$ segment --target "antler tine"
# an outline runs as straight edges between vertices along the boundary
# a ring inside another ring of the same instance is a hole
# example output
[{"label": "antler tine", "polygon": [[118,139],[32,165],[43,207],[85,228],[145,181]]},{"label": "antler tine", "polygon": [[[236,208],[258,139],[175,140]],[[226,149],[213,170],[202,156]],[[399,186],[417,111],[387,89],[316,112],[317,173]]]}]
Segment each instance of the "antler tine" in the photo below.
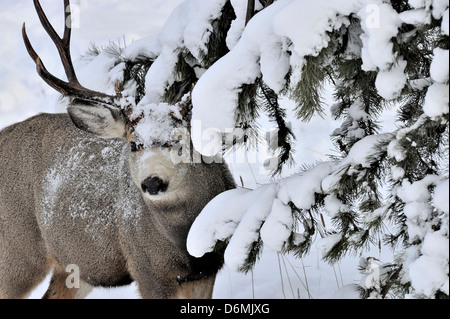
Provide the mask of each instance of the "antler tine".
[{"label": "antler tine", "polygon": [[35,51],[30,42],[26,32],[25,23],[23,23],[22,31],[22,35],[24,40],[25,45],[29,54],[36,64],[37,72],[46,83],[56,90],[64,95],[68,95],[72,96],[71,92],[71,88],[69,84],[57,78],[48,72],[39,56]]},{"label": "antler tine", "polygon": [[35,51],[30,42],[28,37],[26,33],[26,28],[25,23],[24,21],[22,28],[22,36],[27,50],[32,59],[37,63],[37,59],[38,61],[40,59],[38,55]]},{"label": "antler tine", "polygon": [[68,83],[52,75],[45,67],[41,59],[32,46],[26,32],[25,23],[23,24],[22,33],[23,39],[28,53],[36,64],[37,72],[46,83],[59,92],[64,95],[80,99],[106,103],[112,106],[118,107],[115,103],[115,97],[104,93],[87,89],[80,84],[76,76],[71,57],[70,50],[71,26],[68,21],[71,13],[69,0],[64,0],[65,10],[65,26],[63,38],[60,38],[56,31],[50,23],[41,6],[38,0],[33,0],[37,12],[42,25],[54,43],[59,53],[68,81]]},{"label": "antler tine", "polygon": [[66,75],[70,83],[81,86],[76,76],[72,62],[71,58],[70,49],[71,25],[68,24],[70,13],[70,3],[68,0],[64,0],[65,12],[65,22],[64,35],[62,39],[59,36],[49,21],[44,11],[43,10],[39,0],[33,0],[37,13],[42,25],[47,32],[57,48],[63,65],[65,70]]},{"label": "antler tine", "polygon": [[65,26],[63,38],[63,41],[65,44],[66,42],[70,49],[70,42],[72,26],[72,19],[68,18],[71,16],[71,11],[70,0],[64,0],[65,14]]}]

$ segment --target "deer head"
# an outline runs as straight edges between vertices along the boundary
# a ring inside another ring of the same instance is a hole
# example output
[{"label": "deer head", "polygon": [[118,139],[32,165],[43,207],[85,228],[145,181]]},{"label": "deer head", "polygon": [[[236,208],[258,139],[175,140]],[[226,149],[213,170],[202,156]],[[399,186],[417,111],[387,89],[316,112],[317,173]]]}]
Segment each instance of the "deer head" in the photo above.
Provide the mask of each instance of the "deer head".
[{"label": "deer head", "polygon": [[67,110],[74,124],[80,129],[94,134],[102,138],[120,138],[130,143],[131,153],[129,159],[130,166],[134,181],[144,194],[144,198],[149,199],[161,198],[161,195],[168,194],[177,188],[181,182],[183,173],[170,159],[170,151],[172,147],[172,142],[168,131],[163,138],[156,138],[144,130],[153,126],[161,127],[163,124],[165,130],[187,125],[183,118],[187,115],[189,108],[189,101],[185,102],[180,106],[170,106],[164,103],[143,108],[137,108],[120,94],[116,84],[116,95],[110,95],[88,89],[81,85],[76,75],[70,54],[71,26],[70,17],[71,13],[69,0],[64,0],[66,22],[62,39],[57,33],[49,21],[38,0],[33,0],[37,12],[42,25],[56,46],[68,81],[61,80],[50,73],[32,46],[26,32],[25,23],[23,24],[22,33],[27,50],[36,65],[37,73],[47,84],[63,95],[72,98]]}]

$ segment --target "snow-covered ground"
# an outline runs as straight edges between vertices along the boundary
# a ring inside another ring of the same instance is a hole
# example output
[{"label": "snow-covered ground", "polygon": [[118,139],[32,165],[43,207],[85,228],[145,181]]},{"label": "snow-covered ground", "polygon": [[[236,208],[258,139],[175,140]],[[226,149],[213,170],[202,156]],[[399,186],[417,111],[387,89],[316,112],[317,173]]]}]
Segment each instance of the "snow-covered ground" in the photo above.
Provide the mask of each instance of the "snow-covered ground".
[{"label": "snow-covered ground", "polygon": [[[0,129],[28,117],[41,112],[63,112],[65,107],[58,102],[59,95],[45,84],[36,73],[34,64],[26,52],[21,36],[22,23],[26,21],[28,35],[36,50],[40,54],[48,69],[57,76],[63,77],[63,71],[56,51],[40,25],[31,1],[2,0],[2,9],[0,13],[0,33],[1,37],[0,56]],[[245,275],[235,272],[225,266],[217,278],[214,294],[214,298],[306,298],[357,297],[356,293],[347,285],[358,283],[361,277],[357,270],[360,256],[351,256],[332,266],[321,260],[319,248],[313,247],[311,254],[302,259],[280,255],[266,248],[260,261],[252,273]],[[84,54],[92,41],[98,46],[107,45],[111,40],[125,46],[141,38],[158,32],[172,11],[183,0],[99,0],[95,1],[72,0],[75,27],[72,34],[72,56],[75,61],[75,68],[80,62],[79,57]],[[300,123],[292,119],[293,129],[297,137],[295,159],[297,164],[311,164],[326,157],[333,150],[328,136],[339,125],[328,118],[314,117],[309,123]],[[244,161],[232,156],[228,160],[232,171],[239,185],[243,181],[246,187],[252,188],[269,182],[270,178],[260,167],[260,162],[252,160]],[[108,289],[96,288],[87,298],[139,298],[136,287],[133,283],[126,287]],[[63,10],[62,1],[42,1],[42,5],[56,28],[63,27]],[[386,262],[392,259],[392,253],[386,249],[369,253],[363,257],[371,256]],[[29,298],[40,298],[45,291],[49,278],[33,292]],[[90,78],[96,76],[82,71],[79,75],[81,83],[89,82]],[[330,93],[325,102],[329,107],[333,103]],[[296,171],[285,170],[286,176]],[[260,124],[265,127],[267,123],[263,119]],[[285,106],[292,102],[287,100],[283,102]]]}]

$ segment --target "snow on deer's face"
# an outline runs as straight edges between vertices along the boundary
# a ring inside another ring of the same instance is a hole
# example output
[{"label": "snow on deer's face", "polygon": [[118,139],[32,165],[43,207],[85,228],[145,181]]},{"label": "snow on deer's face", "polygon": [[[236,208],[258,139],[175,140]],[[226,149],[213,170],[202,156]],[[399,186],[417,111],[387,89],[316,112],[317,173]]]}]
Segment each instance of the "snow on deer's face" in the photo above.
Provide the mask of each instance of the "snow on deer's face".
[{"label": "snow on deer's face", "polygon": [[131,152],[129,160],[130,169],[134,182],[141,190],[145,199],[155,200],[168,199],[176,194],[174,193],[182,183],[185,170],[182,165],[178,165],[171,160],[172,140],[173,131],[184,124],[181,118],[178,106],[172,106],[165,103],[147,105],[141,109],[138,108],[132,112],[140,118],[134,129],[131,145]]}]

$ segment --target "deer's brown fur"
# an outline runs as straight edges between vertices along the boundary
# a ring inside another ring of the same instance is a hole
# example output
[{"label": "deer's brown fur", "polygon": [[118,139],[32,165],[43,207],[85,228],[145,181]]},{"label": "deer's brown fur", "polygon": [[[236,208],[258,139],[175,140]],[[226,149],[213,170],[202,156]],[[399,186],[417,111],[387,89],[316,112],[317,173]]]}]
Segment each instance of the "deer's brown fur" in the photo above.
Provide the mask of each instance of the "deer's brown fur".
[{"label": "deer's brown fur", "polygon": [[[94,286],[113,286],[127,284],[135,280],[143,297],[161,298],[192,297],[206,298],[211,296],[215,273],[220,268],[222,261],[221,255],[213,253],[198,260],[190,256],[186,250],[186,237],[192,222],[206,204],[218,194],[235,186],[226,164],[184,163],[168,165],[172,172],[167,178],[176,177],[181,181],[168,189],[166,193],[157,195],[157,200],[139,190],[130,171],[134,161],[139,161],[139,155],[134,160],[127,143],[119,139],[102,139],[76,128],[67,114],[42,114],[0,131],[0,298],[23,298],[54,268],[52,282],[45,296],[49,298],[76,297],[76,292],[64,289],[62,279],[68,275],[65,271],[67,265],[73,264],[79,266],[82,283]],[[158,155],[146,174],[158,171],[159,161],[171,160]],[[206,278],[179,283],[179,279],[202,272]],[[149,151],[159,155],[160,149]]]}]

